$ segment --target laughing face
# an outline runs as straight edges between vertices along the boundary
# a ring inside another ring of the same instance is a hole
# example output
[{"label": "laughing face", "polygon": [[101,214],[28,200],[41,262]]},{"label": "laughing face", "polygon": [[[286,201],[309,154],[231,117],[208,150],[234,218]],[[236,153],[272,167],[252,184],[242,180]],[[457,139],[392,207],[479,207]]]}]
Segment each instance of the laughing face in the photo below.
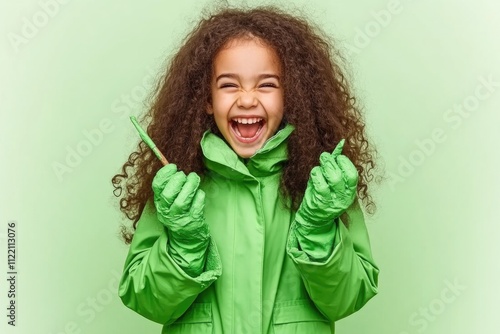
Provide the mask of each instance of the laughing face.
[{"label": "laughing face", "polygon": [[249,158],[272,136],[276,133],[283,117],[283,90],[281,86],[279,58],[273,49],[263,44],[259,39],[234,39],[218,52],[214,60],[211,86],[212,104],[206,112],[212,114],[219,129],[227,142],[238,155],[243,158]]}]

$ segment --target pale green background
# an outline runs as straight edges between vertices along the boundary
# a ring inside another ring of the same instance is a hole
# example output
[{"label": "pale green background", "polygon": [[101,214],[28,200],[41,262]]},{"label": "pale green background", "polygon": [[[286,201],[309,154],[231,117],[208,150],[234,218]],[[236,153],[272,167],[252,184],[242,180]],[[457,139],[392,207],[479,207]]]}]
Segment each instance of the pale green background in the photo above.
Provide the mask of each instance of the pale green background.
[{"label": "pale green background", "polygon": [[[34,36],[16,49],[9,40],[9,34],[20,34],[26,22],[42,12],[41,3],[53,2],[49,0],[5,1],[0,5],[1,45],[1,157],[2,161],[0,211],[0,309],[6,310],[6,227],[9,220],[16,220],[18,225],[18,327],[8,327],[2,310],[0,329],[1,333],[160,333],[160,326],[123,307],[116,293],[116,283],[128,249],[117,237],[122,217],[112,196],[111,177],[118,171],[138,139],[127,115],[141,113],[145,108],[141,94],[142,82],[158,69],[193,25],[206,1],[67,1]],[[400,11],[364,46],[353,52],[360,31],[377,22],[373,13],[386,8],[391,1],[291,1],[338,39],[349,56],[357,92],[365,107],[369,134],[382,155],[387,173],[397,173],[402,160],[417,152],[416,141],[430,138],[434,129],[441,128],[446,137],[404,181],[391,185],[389,181],[373,191],[379,210],[375,216],[367,219],[374,255],[380,267],[380,293],[359,312],[338,322],[338,333],[412,334],[417,333],[498,333],[498,302],[498,217],[494,214],[499,197],[498,158],[500,87],[499,3],[495,1],[400,0]],[[55,162],[65,163],[68,147],[74,149],[86,139],[84,132],[95,130],[106,118],[112,127],[72,171],[58,178],[52,167]],[[471,99],[481,76],[497,82],[497,87],[457,127],[443,118],[448,109]],[[459,283],[464,287],[444,309],[437,309],[447,281]],[[418,326],[410,321],[412,314],[433,306],[431,321],[417,315]],[[121,96],[134,94],[131,107],[119,109]],[[258,1],[229,1],[233,4],[254,4]]]}]

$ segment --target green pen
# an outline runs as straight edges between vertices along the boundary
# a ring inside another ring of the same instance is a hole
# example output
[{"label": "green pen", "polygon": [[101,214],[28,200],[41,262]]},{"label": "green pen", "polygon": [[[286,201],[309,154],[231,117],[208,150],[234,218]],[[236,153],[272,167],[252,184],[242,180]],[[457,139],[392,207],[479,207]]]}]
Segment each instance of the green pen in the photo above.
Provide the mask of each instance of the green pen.
[{"label": "green pen", "polygon": [[130,119],[134,125],[138,132],[141,138],[151,149],[158,158],[163,164],[163,165],[167,165],[169,163],[162,153],[161,153],[152,140],[147,134],[141,127],[138,123],[135,116],[130,116]]}]

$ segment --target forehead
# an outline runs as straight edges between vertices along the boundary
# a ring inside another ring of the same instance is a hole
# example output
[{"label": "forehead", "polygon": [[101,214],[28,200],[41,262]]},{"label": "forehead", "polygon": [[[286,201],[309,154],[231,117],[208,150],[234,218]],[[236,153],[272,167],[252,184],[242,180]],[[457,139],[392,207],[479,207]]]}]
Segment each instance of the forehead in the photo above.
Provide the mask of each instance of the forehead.
[{"label": "forehead", "polygon": [[216,73],[223,71],[235,71],[239,70],[244,72],[255,71],[280,72],[280,63],[278,55],[274,49],[260,39],[256,38],[237,38],[231,40],[224,44],[220,51],[215,55],[213,67]]}]

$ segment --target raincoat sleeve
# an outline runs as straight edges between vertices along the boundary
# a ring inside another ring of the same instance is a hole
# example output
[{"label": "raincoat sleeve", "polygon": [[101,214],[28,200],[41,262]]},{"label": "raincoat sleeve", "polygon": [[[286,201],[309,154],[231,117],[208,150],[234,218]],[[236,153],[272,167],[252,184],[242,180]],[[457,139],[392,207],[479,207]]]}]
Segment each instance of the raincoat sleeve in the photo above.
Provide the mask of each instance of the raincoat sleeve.
[{"label": "raincoat sleeve", "polygon": [[212,237],[207,250],[205,268],[198,277],[190,277],[173,259],[170,255],[167,248],[168,237],[165,228],[157,218],[154,203],[150,199],[146,205],[137,224],[135,233],[126,258],[118,292],[123,303],[129,308],[149,319],[161,324],[170,324],[182,315],[194,301],[196,297],[221,275],[221,263],[218,251]]},{"label": "raincoat sleeve", "polygon": [[[372,256],[368,233],[365,223],[364,216],[357,198],[346,211],[350,219],[349,230],[339,218],[335,219],[334,225],[331,230],[324,232],[323,241],[333,245],[324,260],[315,260],[303,249],[312,249],[314,245],[309,244],[301,246],[300,242],[309,243],[307,239],[299,240],[295,231],[295,222],[292,222],[287,245],[287,251],[301,275],[306,289],[310,297],[320,312],[333,322],[354,313],[362,307],[373,297],[378,293],[378,278],[379,270]],[[321,240],[321,235],[308,240]]]}]

